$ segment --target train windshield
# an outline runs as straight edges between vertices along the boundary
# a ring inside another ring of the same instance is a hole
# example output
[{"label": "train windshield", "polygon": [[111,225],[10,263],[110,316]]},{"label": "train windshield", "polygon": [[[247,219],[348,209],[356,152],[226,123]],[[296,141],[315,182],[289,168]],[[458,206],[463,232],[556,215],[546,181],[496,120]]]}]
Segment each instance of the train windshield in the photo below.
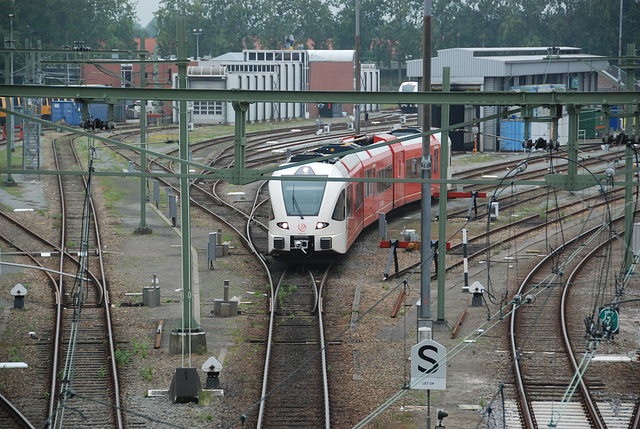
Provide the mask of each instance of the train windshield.
[{"label": "train windshield", "polygon": [[317,216],[319,212],[324,194],[326,182],[317,181],[282,181],[282,189],[286,212],[288,216],[299,216],[302,218],[305,216]]}]

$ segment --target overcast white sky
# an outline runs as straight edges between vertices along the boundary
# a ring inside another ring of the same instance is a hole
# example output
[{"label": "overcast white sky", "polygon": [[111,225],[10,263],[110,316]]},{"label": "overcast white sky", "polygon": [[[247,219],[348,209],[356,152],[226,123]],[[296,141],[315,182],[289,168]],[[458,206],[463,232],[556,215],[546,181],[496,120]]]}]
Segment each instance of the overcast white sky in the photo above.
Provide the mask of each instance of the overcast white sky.
[{"label": "overcast white sky", "polygon": [[160,0],[138,0],[137,9],[137,16],[141,26],[146,27],[153,18],[153,13],[157,11],[159,7]]}]

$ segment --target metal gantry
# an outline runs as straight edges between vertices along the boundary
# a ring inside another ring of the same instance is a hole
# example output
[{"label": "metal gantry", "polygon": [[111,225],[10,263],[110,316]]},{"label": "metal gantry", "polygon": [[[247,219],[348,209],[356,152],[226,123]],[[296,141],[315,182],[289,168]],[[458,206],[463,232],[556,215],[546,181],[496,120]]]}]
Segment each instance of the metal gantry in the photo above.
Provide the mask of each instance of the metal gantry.
[{"label": "metal gantry", "polygon": [[[245,169],[246,127],[247,108],[251,102],[300,103],[323,103],[384,104],[456,105],[501,106],[507,108],[498,114],[432,130],[424,130],[426,136],[439,132],[443,133],[469,125],[506,116],[520,110],[526,122],[535,120],[529,112],[538,107],[547,107],[552,114],[546,119],[556,125],[564,109],[568,112],[569,122],[568,155],[569,161],[567,174],[546,175],[545,181],[518,180],[515,185],[548,185],[571,191],[592,186],[605,175],[582,175],[578,173],[578,123],[580,110],[585,106],[600,106],[607,124],[610,116],[627,118],[627,128],[635,137],[628,140],[625,169],[615,174],[623,179],[615,183],[626,187],[628,202],[637,183],[633,181],[634,168],[631,146],[639,133],[640,111],[638,93],[633,91],[609,92],[552,92],[548,93],[482,92],[449,92],[446,88],[441,92],[423,92],[413,93],[383,92],[285,91],[203,90],[186,88],[186,55],[184,22],[179,21],[178,66],[178,88],[115,88],[0,85],[0,96],[36,98],[71,98],[100,103],[114,104],[122,100],[172,100],[178,102],[180,123],[180,154],[178,158],[151,151],[144,145],[135,147],[91,133],[92,137],[139,151],[143,161],[148,155],[180,162],[181,170],[171,176],[181,178],[181,194],[183,250],[190,248],[188,182],[203,175],[189,173],[189,167],[234,184],[245,184],[268,178],[271,173],[279,168]],[[214,101],[231,102],[236,112],[235,164],[233,169],[215,169],[188,160],[187,101]],[[390,181],[411,181],[423,183],[454,184],[497,184],[498,180],[452,180],[445,177],[440,179],[394,179]],[[622,68],[629,70],[626,89],[634,88],[633,72],[640,61],[635,55],[635,47],[631,44]],[[191,315],[190,289],[182,289],[185,296],[183,326],[198,330],[198,325]],[[140,172],[126,173],[119,171],[95,171],[95,175],[140,177],[142,182],[159,173],[148,173],[142,168]],[[183,251],[183,286],[190,287],[190,256],[188,251]],[[0,173],[7,175],[7,182],[11,181],[11,174],[32,174],[33,170],[12,168],[10,163]],[[0,109],[9,115],[42,123],[49,122],[5,109]],[[444,320],[444,289],[438,299],[438,320]],[[40,174],[84,174],[81,172],[39,171]],[[633,218],[630,208],[627,217],[627,231],[632,230]],[[154,63],[153,59],[146,62],[144,51],[135,51],[140,54],[142,63]],[[440,229],[439,243],[446,243],[446,233]],[[355,181],[388,181],[390,179],[351,179]],[[621,113],[614,113],[613,106],[626,106]],[[66,130],[84,134],[74,127]],[[144,228],[146,224],[143,218],[139,227]],[[57,128],[67,128],[56,124]],[[145,192],[143,183],[140,188]]]}]

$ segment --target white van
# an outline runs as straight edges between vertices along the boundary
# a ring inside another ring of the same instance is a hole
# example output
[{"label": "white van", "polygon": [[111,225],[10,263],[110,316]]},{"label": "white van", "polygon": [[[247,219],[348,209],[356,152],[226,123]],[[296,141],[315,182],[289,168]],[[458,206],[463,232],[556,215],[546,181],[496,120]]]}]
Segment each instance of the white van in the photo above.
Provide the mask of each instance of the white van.
[{"label": "white van", "polygon": [[[154,105],[155,101],[147,100],[146,105],[146,113],[149,114],[153,114],[154,112]],[[141,101],[137,99],[134,103],[133,107],[137,117],[139,117],[141,110]]]}]

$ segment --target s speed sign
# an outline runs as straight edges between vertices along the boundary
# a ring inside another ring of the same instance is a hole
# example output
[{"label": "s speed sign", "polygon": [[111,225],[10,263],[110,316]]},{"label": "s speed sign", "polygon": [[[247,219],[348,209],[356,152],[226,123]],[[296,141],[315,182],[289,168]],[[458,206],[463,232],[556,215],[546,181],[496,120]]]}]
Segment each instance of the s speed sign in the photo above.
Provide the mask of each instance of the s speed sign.
[{"label": "s speed sign", "polygon": [[413,346],[411,350],[411,389],[437,390],[446,390],[446,348],[433,340],[427,339]]}]

